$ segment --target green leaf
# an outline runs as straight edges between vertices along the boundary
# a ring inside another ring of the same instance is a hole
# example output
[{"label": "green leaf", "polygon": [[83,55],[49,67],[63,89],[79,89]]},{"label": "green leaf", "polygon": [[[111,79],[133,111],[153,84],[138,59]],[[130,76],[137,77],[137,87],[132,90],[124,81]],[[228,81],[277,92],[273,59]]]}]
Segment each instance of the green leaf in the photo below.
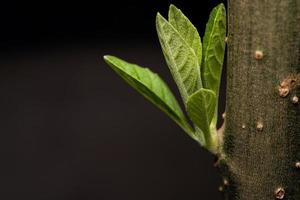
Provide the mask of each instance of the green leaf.
[{"label": "green leaf", "polygon": [[202,86],[201,80],[200,69],[200,64],[196,55],[194,51],[175,28],[164,18],[158,13],[156,19],[156,27],[160,43],[168,66],[177,85],[183,100],[185,104],[188,97],[196,91]]},{"label": "green leaf", "polygon": [[204,135],[206,147],[209,148],[213,145],[213,136],[211,135],[210,128],[210,124],[214,115],[214,113],[216,105],[216,96],[214,92],[211,90],[202,88],[196,92],[188,98],[187,105],[187,112],[192,121],[194,122],[197,127],[201,129],[201,130]]},{"label": "green leaf", "polygon": [[225,8],[223,4],[220,4],[214,8],[211,13],[207,24],[203,41],[203,59],[201,77],[202,75],[203,85],[204,87],[213,90],[217,95],[219,88],[222,68],[224,57],[225,46],[226,28],[226,12]]},{"label": "green leaf", "polygon": [[183,14],[181,10],[171,4],[169,8],[168,20],[171,25],[176,29],[181,36],[186,42],[193,50],[198,60],[199,65],[201,64],[202,56],[202,47],[201,40],[199,34],[197,30],[187,17]]},{"label": "green leaf", "polygon": [[177,101],[172,93],[168,87],[162,79],[155,73],[154,73],[147,68],[143,68],[135,64],[132,64],[125,61],[116,57],[107,55],[108,56],[104,56],[104,59],[109,66],[119,75],[130,85],[140,93],[147,99],[163,111],[191,136],[194,140],[193,130],[188,123]]}]

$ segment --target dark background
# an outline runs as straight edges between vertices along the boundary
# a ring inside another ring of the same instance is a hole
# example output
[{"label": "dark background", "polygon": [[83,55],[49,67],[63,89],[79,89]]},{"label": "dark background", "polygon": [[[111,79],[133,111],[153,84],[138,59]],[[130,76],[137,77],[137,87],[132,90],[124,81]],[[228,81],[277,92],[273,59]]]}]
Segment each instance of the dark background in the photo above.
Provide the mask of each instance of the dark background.
[{"label": "dark background", "polygon": [[128,86],[104,64],[102,58],[103,54],[112,54],[150,68],[161,75],[171,87],[178,98],[178,93],[163,58],[155,30],[154,22],[157,10],[166,16],[169,4],[173,3],[184,11],[199,30],[202,36],[211,9],[221,2],[212,0],[190,1],[142,1],[136,2],[124,1],[120,2],[112,1],[103,2],[99,0],[97,4],[87,1],[65,3],[50,1],[0,3],[0,121],[0,150],[1,154],[0,173],[0,199],[11,200],[27,199],[34,200],[162,200],[222,199],[218,187],[221,181],[213,164],[213,156],[200,147],[191,139],[172,121]]}]

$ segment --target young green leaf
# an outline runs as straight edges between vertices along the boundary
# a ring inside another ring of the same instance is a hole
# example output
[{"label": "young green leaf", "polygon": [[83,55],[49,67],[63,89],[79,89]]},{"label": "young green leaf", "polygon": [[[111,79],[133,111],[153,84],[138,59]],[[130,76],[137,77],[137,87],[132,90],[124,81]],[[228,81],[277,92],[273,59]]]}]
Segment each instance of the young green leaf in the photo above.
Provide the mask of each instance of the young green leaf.
[{"label": "young green leaf", "polygon": [[202,86],[201,80],[200,69],[200,64],[196,55],[194,51],[175,28],[164,18],[158,13],[156,19],[156,27],[160,43],[168,66],[177,85],[184,102],[185,104],[188,97],[196,91]]},{"label": "young green leaf", "polygon": [[199,65],[201,65],[202,55],[202,47],[201,40],[199,34],[197,30],[187,17],[183,14],[181,10],[171,4],[169,8],[168,20],[171,25],[176,29],[181,36],[186,42],[193,50],[198,60]]},{"label": "young green leaf", "polygon": [[226,12],[225,8],[223,4],[220,4],[214,8],[211,13],[207,24],[203,41],[203,53],[202,70],[201,74],[203,82],[203,87],[213,90],[217,95],[218,93],[221,76],[222,67],[224,58],[225,45],[226,29]]},{"label": "young green leaf", "polygon": [[172,93],[168,87],[162,79],[155,73],[154,73],[147,68],[143,68],[135,64],[132,64],[125,61],[116,57],[107,55],[108,56],[104,56],[104,59],[109,66],[119,75],[130,85],[140,93],[147,99],[163,111],[194,139],[193,130],[188,123],[177,101]]},{"label": "young green leaf", "polygon": [[211,90],[202,88],[196,92],[188,98],[187,105],[187,112],[192,121],[194,122],[197,127],[201,129],[201,130],[204,135],[206,146],[208,149],[213,143],[212,138],[213,138],[210,131],[210,124],[214,115],[214,113],[216,105],[216,96],[214,92]]}]

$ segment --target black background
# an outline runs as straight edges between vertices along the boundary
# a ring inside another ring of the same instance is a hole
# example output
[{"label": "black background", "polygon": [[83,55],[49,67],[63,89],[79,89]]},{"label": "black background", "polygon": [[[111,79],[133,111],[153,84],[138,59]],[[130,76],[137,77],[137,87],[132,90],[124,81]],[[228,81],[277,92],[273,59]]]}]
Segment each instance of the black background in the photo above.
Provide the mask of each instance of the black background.
[{"label": "black background", "polygon": [[96,3],[87,1],[59,2],[49,1],[0,3],[0,120],[0,148],[1,152],[0,175],[0,199],[11,200],[23,199],[38,200],[118,200],[164,200],[221,199],[218,187],[221,181],[213,164],[213,156],[200,147],[191,139],[172,121],[128,86],[104,64],[102,58],[103,54],[112,54],[150,68],[159,74],[170,86],[178,98],[178,92],[167,68],[162,55],[155,30],[155,17],[157,10],[166,16],[169,4],[173,3],[184,11],[199,30],[202,36],[211,9],[221,2],[212,0],[190,1],[161,1],[120,2],[110,1]]}]

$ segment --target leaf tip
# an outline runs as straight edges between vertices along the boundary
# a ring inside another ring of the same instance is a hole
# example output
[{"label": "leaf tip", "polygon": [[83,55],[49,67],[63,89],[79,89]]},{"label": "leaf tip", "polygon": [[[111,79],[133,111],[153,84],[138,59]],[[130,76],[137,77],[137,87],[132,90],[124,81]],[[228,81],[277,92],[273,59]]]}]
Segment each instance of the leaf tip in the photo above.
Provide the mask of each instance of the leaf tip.
[{"label": "leaf tip", "polygon": [[156,24],[157,30],[159,30],[161,25],[167,22],[167,20],[158,12],[157,11],[156,20]]},{"label": "leaf tip", "polygon": [[224,3],[220,3],[218,6],[225,8],[225,7]]},{"label": "leaf tip", "polygon": [[163,19],[165,18],[158,12],[157,12],[156,16],[156,20],[157,22],[162,20]]},{"label": "leaf tip", "polygon": [[173,4],[170,4],[169,9],[169,14],[172,10],[172,12],[176,10],[180,10]]},{"label": "leaf tip", "polygon": [[106,63],[110,66],[113,64],[114,60],[114,59],[118,59],[114,56],[110,55],[104,55],[103,58]]},{"label": "leaf tip", "polygon": [[217,6],[215,7],[218,9],[220,9],[225,12],[226,8],[225,10],[225,5],[222,3],[221,3]]},{"label": "leaf tip", "polygon": [[179,12],[182,16],[183,14],[180,9],[177,8],[174,4],[170,4],[168,14],[168,21],[170,22],[175,19],[173,19]]},{"label": "leaf tip", "polygon": [[110,55],[109,57],[109,55],[104,55],[103,58],[105,61],[109,60]]}]

